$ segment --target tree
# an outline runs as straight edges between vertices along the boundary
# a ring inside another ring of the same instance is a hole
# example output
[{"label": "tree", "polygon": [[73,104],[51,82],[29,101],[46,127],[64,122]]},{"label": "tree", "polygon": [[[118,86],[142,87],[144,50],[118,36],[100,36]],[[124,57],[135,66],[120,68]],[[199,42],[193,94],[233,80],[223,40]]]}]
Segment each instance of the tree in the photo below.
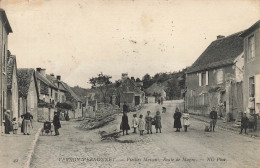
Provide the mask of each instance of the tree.
[{"label": "tree", "polygon": [[149,74],[145,74],[143,78],[142,77],[143,83],[144,88],[149,88],[147,87],[151,86],[152,82],[151,80],[151,76]]},{"label": "tree", "polygon": [[138,78],[137,77],[136,82],[141,82],[140,78]]},{"label": "tree", "polygon": [[171,98],[171,100],[180,98],[181,94],[181,90],[179,86],[178,82],[176,78],[175,78],[171,79],[171,80],[167,82],[167,89],[166,91],[169,98],[170,100]]},{"label": "tree", "polygon": [[103,101],[104,103],[108,102],[106,100],[108,88],[108,85],[112,83],[110,80],[112,77],[107,75],[103,75],[102,71],[97,77],[92,77],[89,81],[90,84],[92,84],[92,88],[98,88],[101,92]]}]

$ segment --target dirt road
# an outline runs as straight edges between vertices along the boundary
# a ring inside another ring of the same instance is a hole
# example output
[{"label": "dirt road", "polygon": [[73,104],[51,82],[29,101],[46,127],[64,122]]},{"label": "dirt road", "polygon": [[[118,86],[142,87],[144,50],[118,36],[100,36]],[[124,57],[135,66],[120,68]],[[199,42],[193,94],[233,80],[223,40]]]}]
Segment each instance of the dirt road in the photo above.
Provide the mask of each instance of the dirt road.
[{"label": "dirt road", "polygon": [[[121,116],[118,116],[117,120],[102,128],[95,130],[88,131],[80,130],[76,128],[79,124],[78,122],[63,122],[60,130],[61,136],[41,136],[36,149],[31,166],[32,168],[57,167],[66,167],[70,168],[83,167],[117,167],[121,168],[130,167],[196,167],[225,167],[229,168],[260,167],[259,155],[260,153],[260,140],[248,137],[222,130],[217,129],[216,132],[204,132],[204,123],[191,119],[191,125],[187,132],[174,132],[173,125],[173,113],[178,101],[164,102],[164,105],[152,104],[147,105],[136,114],[146,114],[146,110],[150,110],[153,116],[157,110],[161,110],[162,106],[167,107],[167,112],[162,115],[162,133],[145,134],[144,136],[132,133],[132,129],[129,136],[120,136],[119,140],[122,142],[125,140],[130,140],[134,143],[123,143],[111,141],[101,141],[98,131],[111,131],[119,128]],[[131,122],[133,113],[129,113],[129,125]]]}]

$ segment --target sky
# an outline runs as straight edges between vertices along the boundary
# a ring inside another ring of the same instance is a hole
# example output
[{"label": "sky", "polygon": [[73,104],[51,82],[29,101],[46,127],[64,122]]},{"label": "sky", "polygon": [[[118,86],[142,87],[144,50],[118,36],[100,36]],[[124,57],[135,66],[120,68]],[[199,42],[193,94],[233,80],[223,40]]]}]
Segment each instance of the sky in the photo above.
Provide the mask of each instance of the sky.
[{"label": "sky", "polygon": [[157,73],[178,71],[192,64],[208,46],[212,41],[216,40],[216,35],[222,35],[226,36],[246,29],[260,19],[260,0],[184,0],[186,1],[176,0],[2,0],[0,4],[2,8],[6,11],[13,33],[9,34],[8,48],[14,56],[16,54],[18,68],[45,68],[47,73],[53,73],[56,75],[61,75],[61,79],[72,86],[90,87],[89,79],[101,72],[104,74],[112,76],[112,81],[120,79],[122,73],[128,73],[129,77],[141,78],[147,73],[153,76]]}]

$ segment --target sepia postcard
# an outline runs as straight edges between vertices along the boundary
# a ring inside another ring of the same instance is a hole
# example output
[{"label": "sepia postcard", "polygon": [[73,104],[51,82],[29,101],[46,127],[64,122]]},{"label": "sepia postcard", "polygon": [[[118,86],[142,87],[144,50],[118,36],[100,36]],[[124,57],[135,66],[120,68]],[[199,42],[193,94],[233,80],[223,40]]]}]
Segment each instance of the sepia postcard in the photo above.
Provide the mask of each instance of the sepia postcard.
[{"label": "sepia postcard", "polygon": [[260,13],[260,0],[88,0],[0,0],[0,131],[0,168],[145,168],[149,167],[176,168],[256,168],[260,167]]}]

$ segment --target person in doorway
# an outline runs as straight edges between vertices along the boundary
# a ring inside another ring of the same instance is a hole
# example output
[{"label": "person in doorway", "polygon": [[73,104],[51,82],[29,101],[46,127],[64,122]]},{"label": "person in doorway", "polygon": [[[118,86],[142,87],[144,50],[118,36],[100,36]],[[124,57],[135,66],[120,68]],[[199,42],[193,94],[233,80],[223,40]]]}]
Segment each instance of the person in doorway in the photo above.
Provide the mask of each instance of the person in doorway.
[{"label": "person in doorway", "polygon": [[10,113],[10,111],[8,110],[4,112],[5,122],[4,121],[5,130],[5,134],[10,134],[11,128]]},{"label": "person in doorway", "polygon": [[145,127],[147,131],[147,134],[151,133],[152,135],[152,121],[153,119],[150,114],[152,113],[149,111],[147,111],[147,114],[145,118]]},{"label": "person in doorway", "polygon": [[17,134],[18,126],[18,122],[16,121],[16,117],[14,117],[12,122],[13,128],[13,134]]},{"label": "person in doorway", "polygon": [[59,134],[59,133],[58,129],[61,128],[60,120],[59,115],[57,112],[54,112],[54,114],[53,123],[55,132],[55,136],[58,136]]},{"label": "person in doorway", "polygon": [[210,131],[213,131],[214,133],[215,129],[215,128],[217,120],[217,113],[215,107],[212,107],[212,111],[210,113],[210,120],[211,118],[210,125]]},{"label": "person in doorway", "polygon": [[181,116],[182,116],[181,112],[180,112],[178,107],[177,106],[175,112],[173,116],[174,120],[174,128],[176,128],[176,131],[174,132],[180,132],[180,128],[182,128],[181,123]]},{"label": "person in doorway", "polygon": [[137,115],[135,114],[133,114],[132,125],[133,129],[134,127],[134,132],[132,133],[136,133],[136,130],[138,126],[138,122]]},{"label": "person in doorway", "polygon": [[161,120],[161,116],[159,111],[157,111],[155,117],[154,116],[155,123],[156,133],[158,133],[158,129],[159,130],[161,134],[161,127],[162,129]]},{"label": "person in doorway", "polygon": [[189,119],[189,114],[187,109],[186,108],[183,114],[183,119],[184,131],[187,132],[187,129],[190,124]]},{"label": "person in doorway", "polygon": [[144,122],[143,117],[142,113],[139,117],[139,121],[138,126],[140,134],[140,135],[144,135],[143,134],[145,127],[145,120]]},{"label": "person in doorway", "polygon": [[23,131],[24,135],[30,135],[33,127],[32,122],[33,117],[30,113],[30,111],[27,111],[26,114],[22,115],[24,121],[23,122]]},{"label": "person in doorway", "polygon": [[240,134],[242,134],[242,131],[245,130],[245,134],[247,134],[247,131],[246,133],[248,126],[249,122],[249,118],[247,117],[247,113],[245,112],[243,113],[245,114],[241,113],[241,129]]},{"label": "person in doorway", "polygon": [[128,130],[130,130],[130,127],[128,123],[128,119],[127,112],[123,112],[122,120],[121,124],[120,128],[121,126],[121,130],[123,130],[123,135],[124,135],[126,131],[126,135],[130,135],[128,134]]}]

